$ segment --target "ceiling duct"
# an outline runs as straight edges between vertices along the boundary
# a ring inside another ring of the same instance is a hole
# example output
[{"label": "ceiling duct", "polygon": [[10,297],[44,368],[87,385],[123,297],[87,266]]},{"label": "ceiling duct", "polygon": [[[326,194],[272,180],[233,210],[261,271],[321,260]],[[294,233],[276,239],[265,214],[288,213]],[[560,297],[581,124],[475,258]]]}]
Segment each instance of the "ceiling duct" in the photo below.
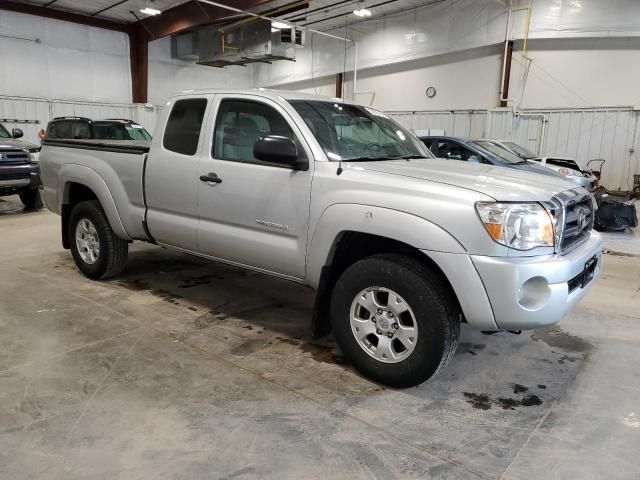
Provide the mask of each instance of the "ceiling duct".
[{"label": "ceiling duct", "polygon": [[191,32],[182,33],[171,36],[171,57],[177,59],[194,61],[198,61],[199,51],[198,45],[199,39],[199,35],[197,31],[189,31]]},{"label": "ceiling duct", "polygon": [[251,63],[268,63],[278,60],[284,60],[295,61],[295,46],[302,47],[304,43],[304,36],[302,31],[294,28],[277,29],[272,27],[272,22],[262,19],[256,19],[237,26],[223,28],[212,26],[198,30],[198,64],[216,67],[223,67],[231,65],[245,65]]}]

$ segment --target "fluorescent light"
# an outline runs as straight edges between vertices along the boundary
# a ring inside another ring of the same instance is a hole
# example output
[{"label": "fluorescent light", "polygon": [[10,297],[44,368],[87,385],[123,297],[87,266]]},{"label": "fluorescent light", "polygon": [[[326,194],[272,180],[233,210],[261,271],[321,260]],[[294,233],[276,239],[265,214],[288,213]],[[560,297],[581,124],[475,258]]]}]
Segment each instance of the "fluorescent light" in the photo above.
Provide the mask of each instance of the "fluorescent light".
[{"label": "fluorescent light", "polygon": [[372,15],[371,11],[363,7],[363,8],[358,9],[353,11],[353,12],[356,16],[363,17],[369,17]]},{"label": "fluorescent light", "polygon": [[275,21],[271,22],[271,28],[276,30],[283,29],[291,28],[289,24],[279,21]]},{"label": "fluorescent light", "polygon": [[160,10],[155,9],[148,7],[145,8],[140,10],[141,13],[149,15],[158,15],[162,13]]}]

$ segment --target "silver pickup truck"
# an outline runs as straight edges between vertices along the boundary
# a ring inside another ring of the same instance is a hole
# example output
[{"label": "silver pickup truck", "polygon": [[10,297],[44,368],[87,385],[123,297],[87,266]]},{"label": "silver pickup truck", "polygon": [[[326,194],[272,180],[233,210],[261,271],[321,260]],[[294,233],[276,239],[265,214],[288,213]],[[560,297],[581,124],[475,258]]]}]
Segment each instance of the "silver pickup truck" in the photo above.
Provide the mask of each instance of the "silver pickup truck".
[{"label": "silver pickup truck", "polygon": [[461,322],[481,331],[533,329],[557,323],[586,293],[602,268],[600,236],[592,232],[593,206],[588,192],[560,179],[486,165],[435,159],[415,137],[379,110],[330,98],[262,89],[192,91],[171,98],[164,106],[152,144],[111,141],[45,141],[40,160],[46,207],[62,217],[62,245],[70,250],[79,269],[92,280],[115,276],[125,268],[129,241],[140,240],[302,283],[318,291],[311,326],[315,337],[332,331],[349,361],[368,377],[388,385],[405,388],[422,382],[438,373],[455,354]]}]

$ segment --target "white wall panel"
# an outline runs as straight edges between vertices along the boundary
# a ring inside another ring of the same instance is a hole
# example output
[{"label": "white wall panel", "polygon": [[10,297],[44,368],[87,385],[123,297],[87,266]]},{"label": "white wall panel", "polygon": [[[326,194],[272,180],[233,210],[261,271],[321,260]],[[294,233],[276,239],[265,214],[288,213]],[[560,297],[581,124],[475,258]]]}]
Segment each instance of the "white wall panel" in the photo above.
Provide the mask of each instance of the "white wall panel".
[{"label": "white wall panel", "polygon": [[434,112],[430,111],[412,112],[390,112],[391,116],[404,126],[414,131],[418,130],[441,129],[448,135],[477,138],[511,139],[524,146],[545,156],[557,156],[575,159],[584,167],[590,159],[601,158],[607,160],[602,175],[603,183],[607,188],[629,190],[632,186],[633,174],[640,174],[640,159],[638,153],[640,146],[640,112],[629,108],[612,109],[546,110],[530,110],[514,113],[508,110]]},{"label": "white wall panel", "polygon": [[131,102],[131,90],[128,39],[126,34],[55,20],[0,10],[0,95],[70,99],[86,101]]}]

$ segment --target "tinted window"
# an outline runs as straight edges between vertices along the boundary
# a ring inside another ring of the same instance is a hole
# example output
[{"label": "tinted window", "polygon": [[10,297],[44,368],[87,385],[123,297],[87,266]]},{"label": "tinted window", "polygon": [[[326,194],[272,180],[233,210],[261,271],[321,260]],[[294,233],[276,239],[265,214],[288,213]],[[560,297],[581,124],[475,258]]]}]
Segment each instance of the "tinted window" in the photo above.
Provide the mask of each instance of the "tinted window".
[{"label": "tinted window", "polygon": [[270,106],[257,102],[238,100],[223,100],[220,105],[216,125],[213,152],[213,158],[245,162],[261,162],[253,156],[253,147],[259,137],[271,135],[284,136],[293,140],[298,147],[298,152],[303,152],[292,129],[280,113]]},{"label": "tinted window", "polygon": [[167,149],[185,155],[194,155],[197,150],[200,132],[207,103],[207,99],[185,99],[183,100],[178,100],[174,105],[166,125],[163,141],[163,146]]},{"label": "tinted window", "polygon": [[0,124],[0,138],[9,138],[11,137],[7,130]]},{"label": "tinted window", "polygon": [[91,129],[89,124],[87,121],[79,120],[58,120],[50,123],[47,130],[47,138],[58,139],[91,139]]},{"label": "tinted window", "polygon": [[111,140],[129,140],[132,138],[129,137],[127,132],[122,124],[102,123],[95,122],[94,125],[94,134],[96,139]]},{"label": "tinted window", "polygon": [[499,159],[512,164],[525,163],[527,162],[521,159],[521,158],[502,147],[491,142],[487,141],[475,141],[475,145],[487,150],[497,156]]},{"label": "tinted window", "polygon": [[93,125],[94,134],[96,139],[113,140],[151,140],[151,137],[143,127],[137,124],[131,123],[96,121]]},{"label": "tinted window", "polygon": [[438,140],[438,154],[440,158],[459,160],[464,161],[473,161],[486,163],[479,155],[460,144],[456,142],[445,140]]},{"label": "tinted window", "polygon": [[538,157],[538,155],[532,151],[526,148],[522,147],[516,143],[512,142],[504,142],[505,146],[513,151],[517,155],[525,159],[530,159]]}]

